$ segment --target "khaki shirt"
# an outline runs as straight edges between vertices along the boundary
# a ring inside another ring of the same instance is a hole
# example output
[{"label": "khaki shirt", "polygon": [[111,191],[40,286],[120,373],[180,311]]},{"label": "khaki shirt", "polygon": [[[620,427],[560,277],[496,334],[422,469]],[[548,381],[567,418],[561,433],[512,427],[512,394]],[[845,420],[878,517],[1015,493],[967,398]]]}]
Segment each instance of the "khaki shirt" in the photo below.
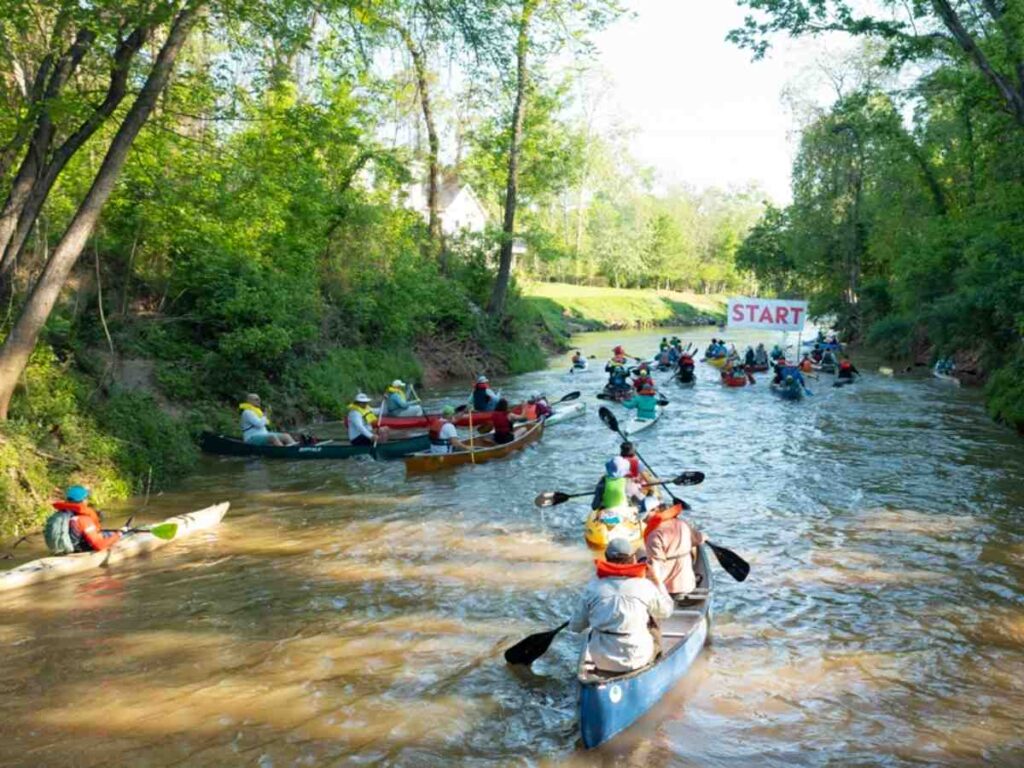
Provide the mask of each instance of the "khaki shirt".
[{"label": "khaki shirt", "polygon": [[660,524],[646,539],[645,545],[648,558],[652,561],[668,592],[673,595],[691,593],[696,587],[696,583],[693,565],[692,549],[701,538],[699,533],[695,533],[688,523],[678,518],[674,518]]}]

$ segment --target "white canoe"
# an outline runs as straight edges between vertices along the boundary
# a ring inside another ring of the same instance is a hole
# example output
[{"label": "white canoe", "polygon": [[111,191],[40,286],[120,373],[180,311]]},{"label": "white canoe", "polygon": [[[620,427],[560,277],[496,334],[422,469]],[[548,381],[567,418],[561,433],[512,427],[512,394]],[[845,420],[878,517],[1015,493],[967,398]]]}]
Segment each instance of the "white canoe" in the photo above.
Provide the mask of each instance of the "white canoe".
[{"label": "white canoe", "polygon": [[0,573],[0,593],[109,565],[152,551],[199,531],[216,526],[229,510],[230,502],[223,502],[211,507],[169,518],[160,523],[175,523],[179,526],[175,537],[169,541],[160,539],[144,532],[130,534],[110,549],[102,552],[90,552],[59,556],[44,557]]},{"label": "white canoe", "polygon": [[961,387],[961,381],[955,376],[941,372],[934,368],[932,372],[935,378],[948,383],[956,387]]},{"label": "white canoe", "polygon": [[578,400],[553,406],[554,413],[545,420],[546,425],[550,426],[565,421],[585,415],[586,409],[586,403]]},{"label": "white canoe", "polygon": [[628,419],[620,422],[623,434],[629,438],[653,426],[661,417],[663,412],[663,408],[658,408],[654,419],[642,420],[636,418],[635,414]]}]

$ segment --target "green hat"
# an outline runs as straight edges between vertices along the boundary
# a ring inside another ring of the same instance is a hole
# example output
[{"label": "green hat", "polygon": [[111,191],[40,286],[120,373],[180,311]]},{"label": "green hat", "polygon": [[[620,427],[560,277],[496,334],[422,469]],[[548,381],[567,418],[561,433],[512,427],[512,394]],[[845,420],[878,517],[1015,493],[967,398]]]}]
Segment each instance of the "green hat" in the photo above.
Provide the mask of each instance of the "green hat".
[{"label": "green hat", "polygon": [[455,411],[454,407],[450,405],[446,405],[442,410],[442,415],[445,417],[450,417],[454,415]]}]

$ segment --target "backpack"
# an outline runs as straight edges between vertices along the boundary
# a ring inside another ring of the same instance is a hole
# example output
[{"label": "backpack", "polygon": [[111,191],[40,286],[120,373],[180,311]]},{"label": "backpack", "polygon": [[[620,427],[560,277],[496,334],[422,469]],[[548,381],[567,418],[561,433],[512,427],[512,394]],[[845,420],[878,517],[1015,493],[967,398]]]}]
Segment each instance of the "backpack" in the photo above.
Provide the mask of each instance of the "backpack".
[{"label": "backpack", "polygon": [[45,542],[51,553],[55,555],[73,554],[76,550],[75,542],[71,534],[70,525],[73,515],[67,512],[58,511],[50,515],[44,525],[43,533]]}]

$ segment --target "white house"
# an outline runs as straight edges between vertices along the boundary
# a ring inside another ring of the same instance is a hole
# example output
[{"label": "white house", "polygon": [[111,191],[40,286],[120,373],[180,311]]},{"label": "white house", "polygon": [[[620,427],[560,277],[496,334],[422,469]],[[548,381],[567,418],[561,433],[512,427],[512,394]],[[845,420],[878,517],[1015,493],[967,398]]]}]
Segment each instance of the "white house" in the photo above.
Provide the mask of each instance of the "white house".
[{"label": "white house", "polygon": [[[443,178],[440,185],[438,205],[442,230],[445,235],[453,235],[461,232],[480,233],[486,228],[488,219],[487,214],[472,188],[453,177]],[[429,220],[429,210],[427,202],[427,184],[411,184],[406,190],[406,203],[409,208],[419,212],[425,220]]]}]

